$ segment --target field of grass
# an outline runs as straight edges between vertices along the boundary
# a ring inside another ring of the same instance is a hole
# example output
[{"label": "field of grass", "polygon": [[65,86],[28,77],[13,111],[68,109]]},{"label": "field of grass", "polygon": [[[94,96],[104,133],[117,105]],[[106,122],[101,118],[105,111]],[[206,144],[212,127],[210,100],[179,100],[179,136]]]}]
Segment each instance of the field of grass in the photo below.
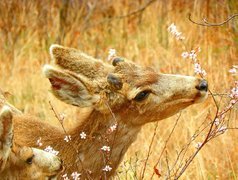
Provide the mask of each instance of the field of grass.
[{"label": "field of grass", "polygon": [[[238,65],[238,18],[222,26],[216,27],[207,27],[195,25],[187,19],[190,12],[193,19],[200,22],[205,16],[208,21],[217,23],[225,20],[230,15],[238,12],[238,0],[196,0],[192,1],[186,0],[158,0],[146,6],[147,0],[132,1],[128,0],[75,1],[77,0],[48,1],[44,0],[40,1],[13,0],[11,1],[0,1],[0,89],[7,92],[8,101],[25,113],[33,114],[54,124],[58,123],[50,109],[49,99],[60,113],[66,114],[66,127],[72,126],[83,110],[64,104],[51,95],[49,91],[50,86],[42,71],[42,66],[50,61],[48,50],[50,45],[55,43],[80,49],[93,56],[106,61],[109,48],[117,49],[117,54],[140,64],[153,67],[163,73],[194,75],[193,65],[190,60],[183,59],[180,53],[201,46],[201,51],[198,55],[199,62],[206,71],[210,90],[215,93],[228,93],[238,76],[233,76],[228,72],[232,65]],[[202,149],[180,179],[238,179],[238,130],[231,130],[211,141]],[[163,156],[158,166],[162,178],[166,177],[167,163],[171,166],[176,159],[177,154],[188,141],[209,113],[210,117],[215,117],[215,106],[210,95],[204,103],[192,106],[182,111],[178,124],[167,145],[166,152],[167,156]],[[153,135],[155,124],[149,124],[144,127],[137,140],[130,148],[121,165],[115,178],[126,179],[137,179],[143,167]],[[149,179],[153,172],[153,167],[158,159],[161,152],[178,115],[176,115],[159,123],[145,172],[145,179]],[[186,39],[182,43],[173,38],[166,29],[171,23],[175,23]],[[238,107],[236,106],[230,114],[230,121],[235,126],[237,122]],[[194,141],[186,156],[196,150]],[[226,95],[221,101],[221,107],[229,101]],[[196,142],[202,141],[205,135],[200,135]],[[133,15],[129,14],[140,9],[142,9]]]}]

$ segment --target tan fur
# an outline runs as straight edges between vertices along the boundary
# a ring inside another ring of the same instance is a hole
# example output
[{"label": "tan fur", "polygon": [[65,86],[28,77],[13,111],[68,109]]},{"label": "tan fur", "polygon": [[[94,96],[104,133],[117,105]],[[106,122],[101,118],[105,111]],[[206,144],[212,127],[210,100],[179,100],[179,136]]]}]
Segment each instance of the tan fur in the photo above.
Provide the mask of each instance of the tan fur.
[{"label": "tan fur", "polygon": [[[56,45],[52,45],[50,49],[51,56],[54,60],[54,67],[48,65],[44,67],[44,73],[49,80],[52,86],[52,91],[55,96],[66,103],[81,107],[86,107],[90,106],[92,110],[88,117],[67,133],[71,136],[71,141],[67,143],[64,140],[65,135],[61,130],[46,123],[38,121],[30,117],[19,115],[14,122],[14,141],[20,145],[35,146],[37,139],[41,136],[44,146],[51,145],[56,150],[60,152],[59,155],[63,160],[66,168],[65,172],[69,174],[75,171],[81,173],[82,178],[89,178],[96,179],[108,177],[114,174],[125,153],[131,144],[136,139],[137,135],[141,128],[145,123],[156,121],[169,117],[192,104],[199,102],[206,98],[207,92],[196,89],[202,79],[186,76],[161,74],[150,68],[144,68],[126,60],[116,63],[115,67],[107,64],[88,56],[77,50]],[[146,98],[138,102],[134,99],[142,91],[149,92]],[[111,155],[101,151],[103,145],[111,146]],[[117,122],[118,127],[116,131],[110,133],[110,127]],[[104,172],[102,169],[109,164],[113,169],[109,172]],[[115,89],[113,83],[122,82],[123,87]],[[87,135],[87,139],[80,139],[80,133],[84,131]],[[108,81],[107,77],[110,72],[116,79]]]},{"label": "tan fur", "polygon": [[19,145],[15,143],[12,143],[14,135],[13,129],[12,118],[13,118],[11,110],[8,106],[4,105],[0,114],[0,179],[4,180],[21,179],[34,179],[36,180],[41,179],[45,179],[56,178],[57,174],[59,174],[62,169],[61,160],[55,155],[45,151],[38,149]]}]

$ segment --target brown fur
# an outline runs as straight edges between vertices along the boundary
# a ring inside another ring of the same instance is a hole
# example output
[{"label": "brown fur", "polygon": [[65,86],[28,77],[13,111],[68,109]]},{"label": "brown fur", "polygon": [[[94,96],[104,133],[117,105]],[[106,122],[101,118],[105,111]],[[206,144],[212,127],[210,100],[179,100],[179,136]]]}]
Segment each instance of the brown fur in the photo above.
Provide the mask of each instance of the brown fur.
[{"label": "brown fur", "polygon": [[22,146],[16,143],[13,143],[14,132],[13,131],[13,118],[11,110],[8,106],[5,105],[0,113],[0,145],[1,143],[0,150],[0,179],[30,179],[38,179],[36,180],[43,179],[48,179],[54,176],[56,178],[57,174],[59,174],[62,169],[61,160],[57,156],[45,151],[27,146],[24,145]]},{"label": "brown fur", "polygon": [[[17,116],[14,122],[14,142],[20,145],[35,146],[37,139],[41,136],[44,146],[51,145],[56,150],[60,152],[59,155],[63,160],[66,168],[65,172],[69,174],[75,171],[81,173],[82,178],[89,178],[96,179],[108,177],[114,174],[125,153],[131,144],[136,139],[137,135],[141,128],[145,123],[156,121],[169,117],[192,104],[199,102],[206,98],[207,92],[199,90],[195,88],[202,80],[194,77],[160,74],[149,68],[144,68],[126,60],[118,63],[114,67],[88,56],[77,50],[56,45],[50,47],[50,52],[57,68],[47,65],[44,69],[45,76],[50,79],[53,94],[58,98],[66,103],[82,107],[91,107],[92,111],[84,120],[67,133],[73,138],[68,143],[64,141],[65,134],[61,130],[46,123],[38,121],[32,118],[21,115]],[[122,88],[115,90],[107,80],[108,73],[115,75],[123,84]],[[142,90],[151,93],[144,99],[137,102],[135,98]],[[103,145],[111,146],[111,154],[104,153],[101,149]],[[109,133],[110,126],[117,123],[118,127],[116,131]],[[113,169],[109,172],[104,172],[102,169],[109,164]],[[84,131],[87,135],[87,139],[80,139],[80,133]]]}]

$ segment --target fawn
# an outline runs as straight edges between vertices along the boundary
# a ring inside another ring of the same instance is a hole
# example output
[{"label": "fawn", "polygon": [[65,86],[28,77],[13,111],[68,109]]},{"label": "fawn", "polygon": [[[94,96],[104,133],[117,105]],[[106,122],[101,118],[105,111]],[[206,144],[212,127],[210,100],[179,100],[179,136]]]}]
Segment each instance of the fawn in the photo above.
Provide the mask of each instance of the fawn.
[{"label": "fawn", "polygon": [[56,178],[58,174],[62,171],[62,163],[60,159],[55,155],[45,151],[38,149],[25,146],[21,146],[17,144],[12,142],[14,134],[13,123],[14,125],[13,119],[13,115],[11,111],[10,107],[4,105],[0,113],[0,179],[45,179],[52,179]]}]

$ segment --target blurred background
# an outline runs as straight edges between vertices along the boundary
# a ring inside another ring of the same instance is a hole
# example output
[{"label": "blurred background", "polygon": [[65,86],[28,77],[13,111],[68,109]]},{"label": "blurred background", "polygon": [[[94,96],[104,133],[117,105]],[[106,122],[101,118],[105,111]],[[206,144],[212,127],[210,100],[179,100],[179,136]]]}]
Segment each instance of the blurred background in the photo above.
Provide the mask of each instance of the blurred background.
[{"label": "blurred background", "polygon": [[[66,115],[65,126],[70,127],[76,122],[81,113],[88,110],[73,107],[60,102],[50,94],[49,89],[50,85],[42,73],[42,66],[46,63],[50,63],[49,46],[54,43],[79,49],[95,57],[106,61],[110,47],[116,49],[118,55],[125,57],[139,64],[153,67],[163,73],[194,75],[193,65],[190,60],[181,58],[181,53],[201,46],[201,51],[198,55],[199,62],[206,71],[210,89],[216,93],[227,93],[234,84],[234,80],[238,78],[237,76],[233,76],[228,72],[232,65],[238,65],[238,17],[223,26],[215,27],[205,27],[194,24],[188,20],[188,14],[191,13],[192,19],[199,22],[205,17],[209,22],[218,23],[223,21],[233,14],[238,13],[238,0],[138,0],[99,0],[66,0],[56,1],[38,0],[34,1],[22,0],[1,0],[0,5],[0,87],[10,103],[26,113],[33,114],[56,125],[58,123],[50,109],[49,100],[55,106],[58,112]],[[238,179],[238,130],[225,132],[226,133],[210,142],[198,155],[182,177],[182,179]],[[167,159],[163,158],[158,167],[162,176],[166,176],[167,168],[165,164],[166,159],[171,165],[175,160],[178,152],[193,134],[209,113],[212,117],[215,113],[215,106],[210,96],[205,103],[195,105],[183,111],[177,127],[168,144],[167,151]],[[137,140],[130,148],[123,161],[116,177],[122,179],[136,179],[141,171],[146,157],[155,124],[147,124],[139,135]],[[159,122],[156,138],[152,146],[152,150],[145,174],[146,179],[150,177],[153,171],[153,167],[175,122],[177,115]],[[185,40],[181,43],[171,36],[167,29],[171,23],[175,23],[179,31],[183,33]],[[230,115],[230,119],[236,124],[238,110],[237,106]],[[225,96],[221,104],[229,101]],[[195,151],[195,147],[187,153]]]}]

